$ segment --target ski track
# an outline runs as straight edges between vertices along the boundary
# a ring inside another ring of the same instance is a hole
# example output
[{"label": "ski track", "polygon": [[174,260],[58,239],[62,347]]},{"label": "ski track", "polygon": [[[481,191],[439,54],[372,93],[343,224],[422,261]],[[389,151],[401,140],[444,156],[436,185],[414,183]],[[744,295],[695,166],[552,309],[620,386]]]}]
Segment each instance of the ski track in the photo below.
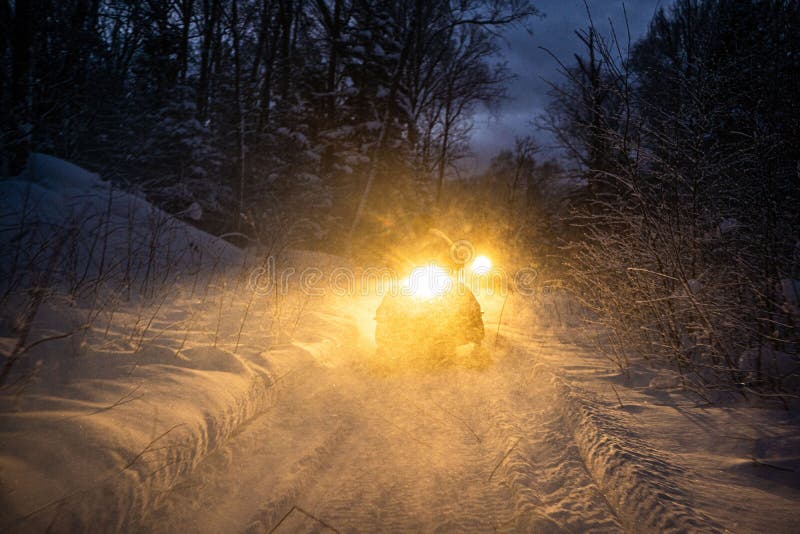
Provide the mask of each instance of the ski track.
[{"label": "ski track", "polygon": [[385,373],[364,364],[372,357],[367,350],[351,349],[349,359],[334,367],[322,367],[312,360],[286,363],[295,367],[275,387],[270,408],[247,424],[168,493],[141,525],[144,531],[169,532],[180,530],[211,532],[376,531],[477,531],[610,532],[622,530],[620,519],[593,479],[559,406],[558,390],[532,374],[535,355],[521,350],[503,350],[490,367],[478,371],[457,366],[434,370]]}]

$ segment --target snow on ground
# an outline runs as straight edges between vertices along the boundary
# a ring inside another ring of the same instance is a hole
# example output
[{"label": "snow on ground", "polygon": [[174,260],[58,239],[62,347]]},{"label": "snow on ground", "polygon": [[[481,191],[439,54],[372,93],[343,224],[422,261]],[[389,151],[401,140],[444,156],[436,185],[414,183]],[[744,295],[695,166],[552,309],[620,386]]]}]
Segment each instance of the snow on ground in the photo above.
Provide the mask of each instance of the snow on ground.
[{"label": "snow on ground", "polygon": [[[27,171],[20,179],[2,182],[2,322],[3,369],[10,369],[0,396],[0,525],[19,531],[53,526],[59,531],[78,526],[101,529],[131,527],[170,485],[228,437],[243,422],[264,408],[273,376],[261,352],[273,346],[282,321],[294,316],[287,303],[264,305],[246,291],[245,255],[238,249],[178,221],[138,197],[114,189],[90,173],[57,159],[35,154]],[[239,336],[245,318],[255,323]],[[244,345],[242,339],[258,340]]]},{"label": "snow on ground", "polygon": [[[37,171],[20,180],[0,184],[3,198],[36,198],[33,204],[6,202],[0,216],[6,228],[20,218],[13,206],[39,206],[26,212],[51,232],[66,225],[53,217],[57,212],[71,220],[79,257],[92,266],[82,278],[63,265],[56,238],[44,246],[45,230],[29,237],[23,250],[4,236],[4,279],[25,282],[24,269],[14,270],[11,251],[23,266],[60,265],[58,290],[48,291],[35,311],[21,352],[19,316],[27,317],[23,290],[3,299],[2,351],[20,356],[0,393],[0,529],[7,531],[196,531],[200,532],[387,531],[526,531],[530,532],[797,531],[800,496],[800,421],[779,408],[730,402],[709,406],[676,388],[675,376],[637,362],[626,376],[591,348],[592,331],[580,326],[580,311],[560,293],[534,299],[481,295],[492,363],[478,365],[464,349],[451,364],[425,368],[388,364],[375,359],[373,333],[377,296],[310,296],[298,290],[296,279],[285,293],[255,294],[247,284],[256,259],[165,215],[136,197],[112,191],[86,172],[43,156],[36,158]],[[295,252],[280,259],[283,267],[315,267],[327,274],[345,263],[327,255]]]},{"label": "snow on ground", "polygon": [[75,295],[99,287],[114,291],[124,291],[127,299],[139,295],[152,296],[182,278],[195,278],[203,286],[220,271],[242,263],[245,259],[241,251],[227,243],[187,225],[147,202],[144,198],[124,191],[73,164],[42,154],[31,154],[26,171],[20,177],[0,182],[0,286],[5,299],[8,289],[41,285],[57,285]]},{"label": "snow on ground", "polygon": [[[708,403],[702,396],[679,388],[681,379],[674,371],[652,368],[646,361],[633,359],[630,369],[622,372],[615,364],[598,356],[597,343],[602,337],[595,328],[580,326],[580,312],[565,296],[556,294],[536,302],[536,322],[542,337],[535,354],[541,374],[550,377],[558,393],[559,405],[589,471],[630,531],[677,531],[796,532],[800,526],[796,511],[800,498],[800,417],[777,402],[718,395],[715,404]],[[530,339],[530,329],[505,328],[509,343],[523,345]]]},{"label": "snow on ground", "polygon": [[713,405],[679,388],[680,380],[671,371],[650,369],[644,362],[635,362],[627,373],[622,373],[609,362],[605,365],[579,341],[587,335],[574,328],[557,331],[541,346],[540,359],[556,375],[555,382],[565,401],[563,407],[576,439],[599,483],[620,512],[629,515],[646,530],[662,530],[668,527],[703,531],[711,528],[736,532],[795,532],[800,525],[796,512],[800,497],[800,418],[775,404],[759,402],[723,401]]}]

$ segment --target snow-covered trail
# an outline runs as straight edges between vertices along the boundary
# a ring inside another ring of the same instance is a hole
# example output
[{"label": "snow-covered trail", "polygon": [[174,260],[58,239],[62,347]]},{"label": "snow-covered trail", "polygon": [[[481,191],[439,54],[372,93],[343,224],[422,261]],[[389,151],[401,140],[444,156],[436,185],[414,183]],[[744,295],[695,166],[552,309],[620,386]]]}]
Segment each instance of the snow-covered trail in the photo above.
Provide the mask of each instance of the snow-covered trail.
[{"label": "snow-covered trail", "polygon": [[313,359],[285,361],[285,376],[276,384],[272,408],[250,422],[221,449],[212,454],[164,500],[145,525],[147,530],[284,532],[333,529],[341,531],[487,531],[498,530],[555,531],[619,530],[620,521],[592,479],[552,398],[553,390],[531,377],[537,340],[524,347],[502,347],[494,364],[481,370],[455,366],[432,370],[383,372],[369,364],[372,354],[355,346],[342,351],[325,367]]},{"label": "snow-covered trail", "polygon": [[[275,317],[271,299],[256,299],[245,322],[248,294],[219,291],[191,306],[185,298],[158,308],[146,342],[126,348],[123,337],[147,312],[118,311],[108,333],[114,344],[103,346],[105,321],[89,336],[80,356],[41,370],[23,397],[6,398],[0,428],[3,521],[10,531],[264,532],[371,531],[676,532],[796,532],[796,503],[800,501],[797,453],[800,436],[796,419],[779,411],[729,406],[701,407],[654,372],[635,368],[627,378],[589,348],[580,347],[580,327],[548,328],[545,307],[531,311],[531,302],[510,300],[496,346],[495,341],[501,299],[483,298],[491,363],[476,367],[466,346],[454,363],[425,369],[410,365],[387,365],[375,357],[372,335],[377,297],[305,299],[284,303],[285,318]],[[287,331],[276,337],[269,318],[281,321]],[[176,317],[191,319],[175,328]]]},{"label": "snow-covered trail", "polygon": [[[280,284],[265,292],[260,284],[263,260],[191,227],[73,165],[39,154],[27,177],[1,183],[4,222],[27,232],[27,241],[0,239],[11,296],[0,310],[0,354],[13,369],[0,393],[0,530],[12,532],[236,532],[352,531],[703,532],[800,532],[800,417],[769,403],[727,402],[705,405],[682,389],[675,371],[651,368],[639,357],[623,372],[599,355],[603,333],[580,323],[581,311],[561,292],[543,292],[535,298],[479,295],[492,362],[477,368],[466,351],[452,364],[425,369],[376,361],[373,338],[377,305],[372,275],[330,255],[294,250],[280,256]],[[34,306],[26,286],[37,278],[17,265],[52,269],[62,245],[52,246],[52,232],[67,227],[72,258],[46,298]],[[307,287],[284,273],[327,272],[329,281]],[[366,283],[351,286],[332,276],[343,269]],[[20,211],[17,204],[31,196],[31,209]]]}]

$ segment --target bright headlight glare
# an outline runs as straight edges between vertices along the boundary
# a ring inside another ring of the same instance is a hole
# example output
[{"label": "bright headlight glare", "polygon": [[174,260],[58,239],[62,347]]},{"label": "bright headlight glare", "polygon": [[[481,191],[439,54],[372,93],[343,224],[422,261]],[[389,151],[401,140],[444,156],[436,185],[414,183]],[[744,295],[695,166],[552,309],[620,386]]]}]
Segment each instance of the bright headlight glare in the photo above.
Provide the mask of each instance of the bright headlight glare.
[{"label": "bright headlight glare", "polygon": [[488,257],[483,255],[478,255],[473,261],[470,266],[471,271],[476,274],[481,275],[487,274],[491,270],[492,266],[492,262]]},{"label": "bright headlight glare", "polygon": [[452,288],[452,280],[444,268],[433,264],[424,266],[415,268],[404,282],[403,289],[410,295],[416,298],[427,299],[444,295]]}]

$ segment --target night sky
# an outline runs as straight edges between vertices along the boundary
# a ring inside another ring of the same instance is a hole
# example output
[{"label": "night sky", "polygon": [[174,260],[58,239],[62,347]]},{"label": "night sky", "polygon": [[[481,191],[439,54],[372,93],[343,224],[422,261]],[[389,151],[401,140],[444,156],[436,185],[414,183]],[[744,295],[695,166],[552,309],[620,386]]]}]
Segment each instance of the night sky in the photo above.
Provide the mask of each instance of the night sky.
[{"label": "night sky", "polygon": [[[543,153],[553,155],[558,154],[547,132],[537,131],[531,125],[532,119],[543,113],[548,101],[548,86],[545,80],[559,81],[558,64],[550,55],[538,47],[545,47],[568,65],[574,61],[573,54],[580,49],[580,43],[574,31],[587,25],[587,15],[583,0],[536,0],[535,5],[545,16],[531,19],[525,26],[512,29],[506,35],[506,43],[502,45],[503,59],[516,77],[508,86],[508,98],[495,113],[483,110],[477,114],[473,131],[472,149],[476,156],[479,168],[484,168],[492,156],[502,149],[512,147],[515,136],[533,134],[543,147]],[[622,2],[618,0],[590,0],[589,5],[594,22],[604,34],[610,33],[609,18],[613,21],[620,39],[625,39],[625,21]],[[648,24],[657,8],[665,3],[661,0],[635,0],[625,3],[633,42],[645,32]]]}]

